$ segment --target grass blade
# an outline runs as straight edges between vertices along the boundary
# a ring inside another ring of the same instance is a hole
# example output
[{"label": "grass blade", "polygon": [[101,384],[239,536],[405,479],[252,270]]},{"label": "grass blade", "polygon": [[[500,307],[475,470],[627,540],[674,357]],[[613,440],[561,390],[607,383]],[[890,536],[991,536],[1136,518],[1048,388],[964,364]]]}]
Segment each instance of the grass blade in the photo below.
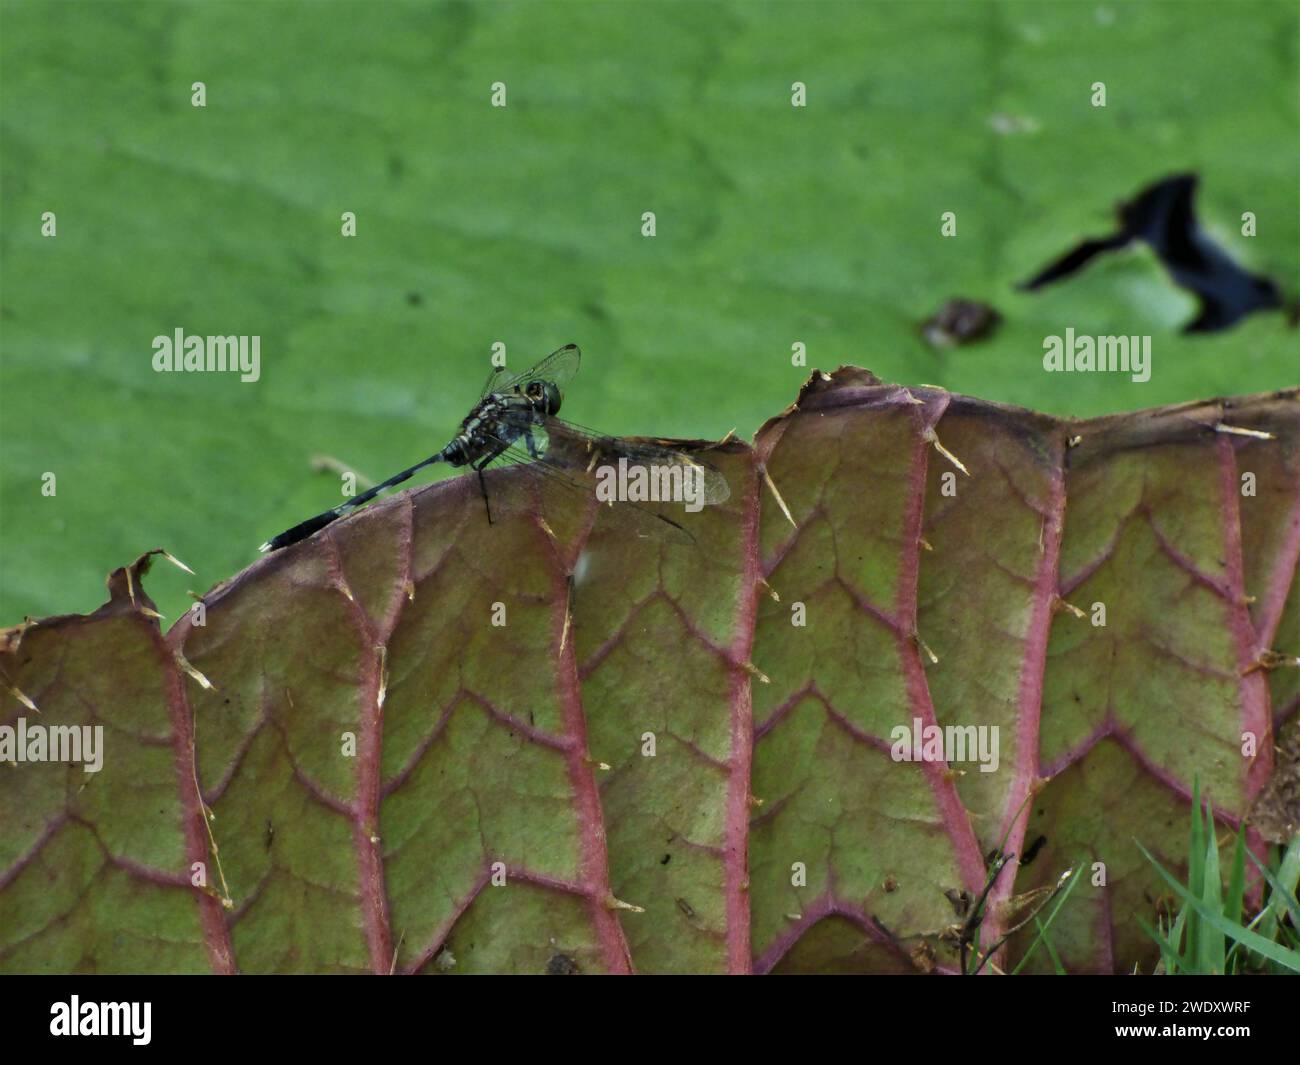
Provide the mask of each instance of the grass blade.
[{"label": "grass blade", "polygon": [[1228,922],[1221,913],[1215,913],[1166,870],[1141,844],[1137,843],[1138,847],[1155,868],[1160,877],[1189,905],[1199,919],[1230,938],[1243,943],[1246,947],[1292,971],[1300,974],[1300,953],[1283,947],[1254,932]]},{"label": "grass blade", "polygon": [[1038,934],[1012,971],[1012,975],[1017,975],[1030,958],[1040,942],[1044,943],[1054,963],[1058,968],[1058,974],[1064,975],[1065,970],[1047,935],[1054,921],[1082,876],[1083,865],[1079,865],[1070,876],[1070,881],[1061,892],[1045,922],[1034,918],[1039,930]]},{"label": "grass blade", "polygon": [[[1205,806],[1206,841],[1204,862],[1200,877],[1201,883],[1200,898],[1207,909],[1219,915],[1223,915],[1222,880],[1219,853],[1212,806],[1207,799]],[[1196,972],[1220,975],[1225,972],[1226,958],[1226,946],[1224,933],[1214,924],[1202,924],[1199,932]]]},{"label": "grass blade", "polygon": [[[1191,823],[1188,856],[1188,879],[1187,886],[1192,895],[1199,899],[1204,885],[1204,870],[1205,842],[1203,824],[1201,818],[1201,804],[1198,777],[1194,780],[1191,804]],[[1200,956],[1200,920],[1194,911],[1186,911],[1185,934],[1182,956],[1185,969],[1193,969]]]}]

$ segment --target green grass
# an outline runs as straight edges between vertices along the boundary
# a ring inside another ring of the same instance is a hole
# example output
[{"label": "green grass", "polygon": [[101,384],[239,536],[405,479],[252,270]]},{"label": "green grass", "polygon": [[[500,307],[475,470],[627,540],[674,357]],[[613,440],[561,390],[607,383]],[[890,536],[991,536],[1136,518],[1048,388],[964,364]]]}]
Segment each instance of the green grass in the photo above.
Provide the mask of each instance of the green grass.
[{"label": "green grass", "polygon": [[1040,947],[1048,953],[1055,975],[1067,975],[1067,971],[1050,938],[1051,927],[1077,885],[1083,878],[1083,866],[1078,866],[1067,872],[1068,882],[1062,881],[1065,885],[1056,897],[1052,908],[1045,920],[1038,914],[1034,914],[1034,923],[1037,930],[1036,936],[1010,975],[1018,975],[1029,962]]},{"label": "green grass", "polygon": [[[1137,844],[1180,903],[1175,914],[1159,917],[1157,927],[1142,923],[1161,948],[1160,972],[1169,975],[1232,975],[1251,972],[1300,974],[1300,910],[1295,889],[1300,877],[1300,835],[1294,838],[1272,866],[1263,865],[1246,849],[1244,825],[1236,833],[1225,892],[1212,808],[1207,800],[1202,808],[1198,784],[1193,791],[1187,883],[1180,882],[1141,845]],[[1264,905],[1248,922],[1245,917],[1247,858],[1266,882],[1268,893]]]}]

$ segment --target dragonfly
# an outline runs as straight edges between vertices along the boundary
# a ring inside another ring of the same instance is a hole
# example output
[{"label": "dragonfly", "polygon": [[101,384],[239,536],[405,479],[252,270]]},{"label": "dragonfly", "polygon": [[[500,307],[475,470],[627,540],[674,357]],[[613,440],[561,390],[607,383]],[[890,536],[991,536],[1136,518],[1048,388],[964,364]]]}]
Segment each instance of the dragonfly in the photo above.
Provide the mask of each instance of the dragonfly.
[{"label": "dragonfly", "polygon": [[[588,495],[593,488],[575,479],[575,474],[588,474],[599,466],[621,464],[653,471],[657,474],[678,472],[678,483],[694,484],[696,500],[703,506],[725,502],[729,495],[728,481],[714,466],[665,442],[624,439],[602,435],[557,418],[565,389],[580,367],[581,351],[575,343],[559,348],[527,370],[512,374],[505,367],[493,368],[475,404],[454,437],[441,450],[354,497],[283,532],[261,545],[262,552],[272,552],[304,540],[364,505],[384,491],[403,482],[426,467],[444,462],[454,468],[468,467],[476,473],[490,524],[493,520],[484,472],[494,462],[510,462]],[[680,540],[683,527],[668,516],[624,500],[618,510],[636,514],[639,527],[654,529],[648,535]]]}]

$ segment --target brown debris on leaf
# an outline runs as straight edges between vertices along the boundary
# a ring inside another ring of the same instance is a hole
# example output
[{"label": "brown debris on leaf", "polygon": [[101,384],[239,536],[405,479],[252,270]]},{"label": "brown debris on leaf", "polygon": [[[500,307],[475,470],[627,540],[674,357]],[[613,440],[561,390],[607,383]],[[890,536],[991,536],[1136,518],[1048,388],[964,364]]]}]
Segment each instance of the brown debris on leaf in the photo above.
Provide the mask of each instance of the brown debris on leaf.
[{"label": "brown debris on leaf", "polygon": [[1284,845],[1300,834],[1300,714],[1293,714],[1291,718],[1277,733],[1274,771],[1268,783],[1256,802],[1249,821],[1269,843]]}]

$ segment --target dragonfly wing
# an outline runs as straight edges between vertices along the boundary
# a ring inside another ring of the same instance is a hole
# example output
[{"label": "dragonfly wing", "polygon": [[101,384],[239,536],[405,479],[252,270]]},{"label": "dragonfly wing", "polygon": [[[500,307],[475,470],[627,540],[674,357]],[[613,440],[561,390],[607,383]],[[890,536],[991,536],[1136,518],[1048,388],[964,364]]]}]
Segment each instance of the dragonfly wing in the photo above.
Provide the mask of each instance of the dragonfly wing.
[{"label": "dragonfly wing", "polygon": [[493,367],[480,393],[480,399],[491,393],[501,391],[501,384],[512,377],[507,367]]},{"label": "dragonfly wing", "polygon": [[723,503],[731,496],[728,481],[720,471],[701,457],[671,446],[650,441],[601,436],[554,418],[547,418],[548,457],[554,465],[577,467],[590,471],[602,466],[617,467],[620,459],[626,459],[628,471],[642,469],[647,482],[673,488],[675,496],[686,492],[678,502],[699,502],[709,506]]},{"label": "dragonfly wing", "polygon": [[580,348],[575,344],[568,344],[552,353],[530,368],[512,376],[507,375],[497,381],[489,377],[489,388],[484,391],[503,392],[517,390],[535,380],[549,381],[563,390],[578,371],[581,358]]},{"label": "dragonfly wing", "polygon": [[[541,487],[552,485],[563,486],[576,502],[590,502],[594,496],[595,479],[586,473],[580,461],[557,462],[552,457],[552,437],[544,427],[533,427],[531,434],[535,454],[529,451],[527,436],[508,446],[501,440],[502,450],[492,464],[505,467],[516,484],[507,498],[489,493],[492,512],[528,509],[534,504],[530,492],[518,490],[531,481]],[[643,539],[651,539],[677,545],[694,545],[694,537],[672,516],[671,509],[661,514],[659,504],[617,501],[601,508],[601,521]]]},{"label": "dragonfly wing", "polygon": [[714,505],[726,502],[730,497],[730,488],[726,477],[715,467],[699,456],[673,447],[614,439],[611,443],[610,456],[616,461],[618,457],[627,457],[630,466],[643,466],[662,480],[665,472],[671,473],[677,469],[682,471],[681,482],[692,495],[693,499],[706,505]]}]

